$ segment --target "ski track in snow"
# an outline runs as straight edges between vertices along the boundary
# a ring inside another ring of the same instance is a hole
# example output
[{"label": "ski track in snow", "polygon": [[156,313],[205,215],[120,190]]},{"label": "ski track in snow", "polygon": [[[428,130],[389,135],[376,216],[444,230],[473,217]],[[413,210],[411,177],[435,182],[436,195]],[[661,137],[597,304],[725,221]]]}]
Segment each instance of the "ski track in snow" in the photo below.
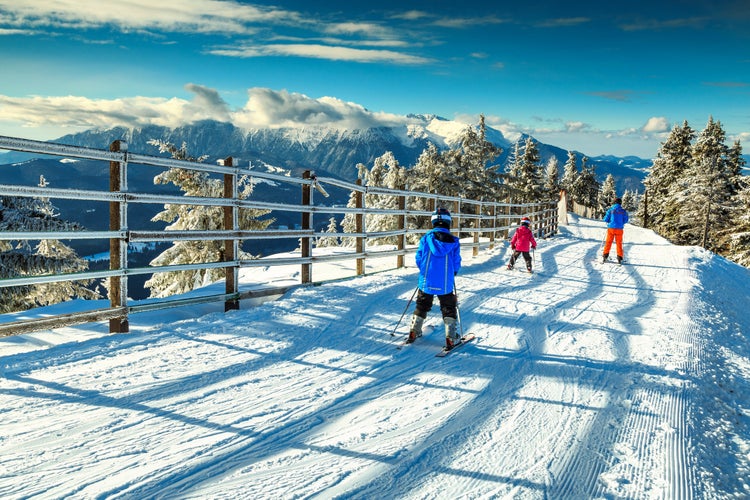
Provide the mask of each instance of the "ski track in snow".
[{"label": "ski track in snow", "polygon": [[[509,251],[504,243],[474,259],[466,256],[457,284],[462,328],[478,338],[444,359],[434,357],[445,340],[437,302],[428,316],[425,336],[400,350],[395,348],[406,332],[413,303],[395,335],[391,335],[417,282],[414,268],[299,289],[261,307],[163,324],[144,332],[110,335],[7,356],[2,358],[0,495],[4,498],[566,498],[656,498],[687,499],[750,494],[747,480],[732,481],[730,472],[711,472],[710,456],[721,452],[695,443],[694,432],[711,432],[705,420],[730,425],[707,411],[696,391],[696,378],[732,376],[711,368],[704,356],[730,364],[738,375],[745,369],[737,355],[702,345],[709,320],[696,320],[694,287],[700,283],[692,265],[695,249],[671,246],[650,232],[630,226],[625,231],[627,265],[600,264],[602,223],[578,218],[560,234],[541,243],[535,255],[535,275],[505,271]],[[747,472],[749,458],[732,463],[735,472]]]}]

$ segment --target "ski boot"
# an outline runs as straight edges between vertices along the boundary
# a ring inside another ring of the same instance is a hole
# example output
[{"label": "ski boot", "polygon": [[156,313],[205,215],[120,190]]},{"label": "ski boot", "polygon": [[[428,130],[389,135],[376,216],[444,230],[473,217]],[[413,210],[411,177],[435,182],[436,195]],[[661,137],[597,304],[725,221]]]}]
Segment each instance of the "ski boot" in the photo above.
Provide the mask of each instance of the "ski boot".
[{"label": "ski boot", "polygon": [[624,260],[622,256],[618,255],[617,258],[618,264],[622,264]]},{"label": "ski boot", "polygon": [[413,314],[411,320],[409,335],[406,343],[413,343],[417,338],[422,336],[422,326],[425,318],[421,317],[416,314]]},{"label": "ski boot", "polygon": [[609,255],[610,254],[603,254],[602,259],[602,263],[606,263],[608,259]]},{"label": "ski boot", "polygon": [[452,349],[455,345],[459,343],[461,339],[461,337],[458,331],[457,319],[450,317],[444,317],[445,330],[446,338],[446,350]]}]

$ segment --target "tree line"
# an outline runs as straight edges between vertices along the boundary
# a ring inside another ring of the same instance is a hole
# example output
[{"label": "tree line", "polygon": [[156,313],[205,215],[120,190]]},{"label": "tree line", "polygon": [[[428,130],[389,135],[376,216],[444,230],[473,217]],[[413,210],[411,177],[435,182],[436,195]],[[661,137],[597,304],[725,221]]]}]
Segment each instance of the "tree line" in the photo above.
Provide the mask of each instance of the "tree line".
[{"label": "tree line", "polygon": [[673,243],[680,245],[696,245],[726,257],[746,267],[750,267],[750,180],[741,173],[746,163],[743,157],[739,139],[730,146],[726,145],[726,134],[720,122],[710,117],[704,129],[699,134],[685,121],[680,125],[675,125],[659,149],[644,183],[645,189],[638,205],[637,218],[642,226],[653,230]]}]

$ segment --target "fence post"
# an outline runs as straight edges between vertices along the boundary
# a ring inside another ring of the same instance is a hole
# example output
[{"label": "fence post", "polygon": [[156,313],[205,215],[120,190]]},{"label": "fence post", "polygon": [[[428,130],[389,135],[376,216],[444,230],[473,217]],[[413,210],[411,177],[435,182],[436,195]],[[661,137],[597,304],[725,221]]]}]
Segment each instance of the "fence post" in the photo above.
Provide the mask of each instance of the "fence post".
[{"label": "fence post", "polygon": [[455,221],[455,229],[456,227],[455,235],[460,238],[461,236],[460,231],[461,233],[461,221],[460,212],[461,208],[460,201],[454,201],[452,205],[451,211],[453,215],[452,216]]},{"label": "fence post", "polygon": [[479,204],[473,206],[477,207],[477,217],[474,221],[474,250],[471,255],[475,258],[479,253],[479,232],[482,227],[482,202],[479,202]]},{"label": "fence post", "polygon": [[508,204],[507,209],[506,220],[505,218],[507,228],[504,232],[504,239],[509,239],[510,235],[513,217],[513,202],[512,198],[507,199]]},{"label": "fence post", "polygon": [[496,232],[497,222],[497,202],[492,202],[492,225],[490,235],[490,241],[489,248],[490,250],[494,249],[495,245]]},{"label": "fence post", "polygon": [[[364,232],[365,220],[365,216],[362,212],[355,215],[355,232],[361,234]],[[364,253],[365,247],[365,238],[362,236],[356,236],[355,250],[356,254],[360,254]],[[355,193],[355,205],[357,209],[363,209],[365,197],[362,191],[357,190]],[[356,271],[357,275],[365,275],[365,258],[360,257],[356,259]],[[358,186],[362,186],[362,178],[357,178],[356,183]]]},{"label": "fence post", "polygon": [[[224,306],[225,312],[231,310],[239,309],[238,291],[238,266],[233,264],[225,268],[225,293],[228,295],[232,294],[236,297],[226,300]],[[237,205],[233,203],[232,206],[223,206],[223,228],[226,230],[239,231],[238,218],[238,209]],[[224,198],[233,202],[236,201],[238,196],[237,181],[237,173],[232,174],[224,174],[223,191]],[[233,239],[224,241],[224,262],[234,262],[239,254],[239,241],[234,237]],[[233,167],[233,158],[229,157],[224,160],[224,166]]]},{"label": "fence post", "polygon": [[[301,258],[307,258],[311,257],[311,238],[307,236],[303,236],[300,240]],[[302,185],[302,205],[309,207],[312,203],[312,199],[311,184],[307,183]],[[311,270],[311,263],[303,263],[301,266],[301,284],[309,283],[312,281]],[[301,225],[303,230],[309,230],[311,227],[311,222],[312,216],[310,211],[304,211],[302,215]],[[303,179],[312,179],[311,171],[307,170],[303,172]]]},{"label": "fence post", "polygon": [[[109,278],[109,286],[110,308],[127,307],[127,297],[128,293],[127,280],[127,275],[122,276],[113,276]],[[127,270],[127,252],[128,246],[127,237],[110,239],[110,270]],[[126,158],[124,162],[110,161],[110,174],[109,185],[111,193],[127,193],[127,163]],[[122,202],[109,202],[109,225],[110,231],[116,231],[127,230],[128,225],[127,216],[127,203],[124,199]],[[109,320],[109,333],[125,333],[129,331],[129,322],[126,308],[124,315]],[[127,142],[116,140],[110,144],[109,151],[127,153]]]},{"label": "fence post", "polygon": [[[405,249],[405,244],[406,236],[404,232],[406,225],[406,214],[404,213],[406,209],[406,195],[400,195],[398,198],[398,209],[403,213],[398,216],[397,227],[401,232],[398,237],[397,246],[397,250],[402,251]],[[397,268],[403,268],[405,265],[405,257],[402,253],[397,256],[397,262],[396,264]]]}]

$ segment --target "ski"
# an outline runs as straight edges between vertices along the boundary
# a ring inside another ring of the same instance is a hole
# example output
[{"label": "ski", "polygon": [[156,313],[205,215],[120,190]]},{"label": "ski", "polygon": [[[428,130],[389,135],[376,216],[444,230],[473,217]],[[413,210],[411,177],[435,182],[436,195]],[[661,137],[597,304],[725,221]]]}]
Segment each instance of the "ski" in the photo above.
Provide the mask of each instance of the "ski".
[{"label": "ski", "polygon": [[516,268],[509,269],[506,267],[507,272],[512,273],[518,273],[530,277],[537,273],[539,272],[537,271],[530,271],[522,269],[514,269]]},{"label": "ski", "polygon": [[625,260],[619,261],[607,259],[608,260],[600,260],[596,261],[596,262],[604,264],[612,264],[625,265],[626,263],[626,261]]},{"label": "ski", "polygon": [[462,337],[460,342],[454,345],[453,349],[448,350],[444,346],[441,351],[436,354],[436,357],[444,357],[454,351],[458,349],[472,340],[475,339],[475,334],[469,333]]}]

